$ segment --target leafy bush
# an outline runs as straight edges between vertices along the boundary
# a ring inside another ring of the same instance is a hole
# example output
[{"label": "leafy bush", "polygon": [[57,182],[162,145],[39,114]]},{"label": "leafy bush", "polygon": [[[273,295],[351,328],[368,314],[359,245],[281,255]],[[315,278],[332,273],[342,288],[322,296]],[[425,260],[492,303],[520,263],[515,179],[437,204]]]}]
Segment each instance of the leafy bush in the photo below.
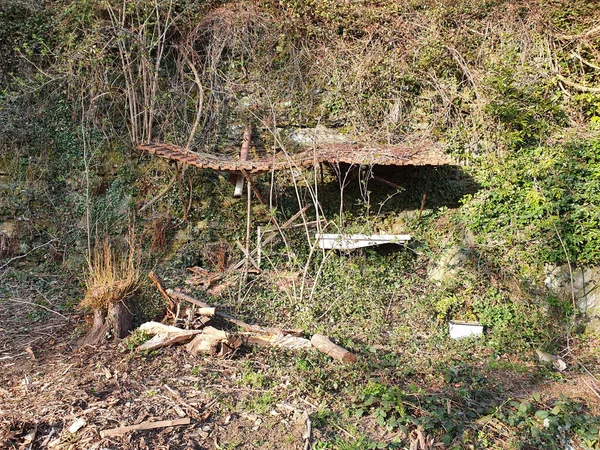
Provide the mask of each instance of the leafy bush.
[{"label": "leafy bush", "polygon": [[600,260],[600,213],[595,206],[600,200],[600,139],[586,139],[553,146],[530,147],[497,158],[489,157],[477,175],[483,188],[478,194],[465,197],[462,221],[478,234],[481,242],[494,243],[505,251],[505,258],[517,249],[524,265],[548,262],[564,263],[567,258],[574,264],[597,264]]}]

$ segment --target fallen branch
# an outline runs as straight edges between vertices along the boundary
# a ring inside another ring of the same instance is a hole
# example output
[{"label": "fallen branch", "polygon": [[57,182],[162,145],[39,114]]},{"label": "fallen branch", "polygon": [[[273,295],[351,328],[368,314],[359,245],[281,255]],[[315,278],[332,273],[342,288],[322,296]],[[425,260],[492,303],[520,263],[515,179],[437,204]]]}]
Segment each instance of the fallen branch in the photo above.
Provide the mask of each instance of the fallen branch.
[{"label": "fallen branch", "polygon": [[211,306],[204,302],[203,302],[192,297],[179,291],[176,291],[170,288],[166,290],[166,291],[168,295],[179,300],[183,300],[193,304],[200,307],[201,308],[207,308]]},{"label": "fallen branch", "polygon": [[160,277],[160,276],[154,273],[154,271],[151,271],[148,275],[149,277],[155,285],[160,294],[166,299],[171,309],[175,307],[175,305],[173,299],[169,296],[164,287],[163,281]]},{"label": "fallen branch", "polygon": [[104,430],[100,432],[101,438],[117,436],[121,436],[131,431],[155,429],[181,425],[189,425],[191,421],[189,417],[179,419],[151,422],[146,421],[136,425],[127,426]]},{"label": "fallen branch", "polygon": [[152,199],[147,203],[140,208],[139,212],[143,212],[146,210],[156,202],[166,195],[170,190],[176,181],[175,175],[167,186],[155,197]]},{"label": "fallen branch", "polygon": [[600,87],[592,87],[586,86],[570,80],[563,76],[559,74],[557,74],[557,78],[565,84],[580,91],[585,92],[596,93],[600,93]]},{"label": "fallen branch", "polygon": [[[216,309],[215,316],[219,317],[229,322],[234,324],[248,332],[273,335],[283,335],[302,336],[302,330],[296,329],[284,329],[265,327],[249,324],[228,314]],[[172,297],[189,302],[202,308],[210,308],[209,305],[188,295],[181,292],[170,289],[167,289],[167,293]]]},{"label": "fallen branch", "polygon": [[557,38],[565,40],[574,40],[591,37],[598,33],[600,33],[600,25],[599,25],[589,29],[582,33],[574,35],[568,35],[560,33],[555,35]]},{"label": "fallen branch", "polygon": [[45,306],[37,303],[27,301],[8,298],[7,301],[17,303],[24,304],[41,308],[47,311],[57,315],[63,318],[69,322],[70,318],[64,315]]},{"label": "fallen branch", "polygon": [[29,255],[35,251],[48,245],[58,240],[59,239],[51,239],[51,240],[43,244],[39,245],[22,255],[17,256],[10,259],[4,264],[0,266],[0,270],[4,269],[14,261],[20,259],[27,257]]}]

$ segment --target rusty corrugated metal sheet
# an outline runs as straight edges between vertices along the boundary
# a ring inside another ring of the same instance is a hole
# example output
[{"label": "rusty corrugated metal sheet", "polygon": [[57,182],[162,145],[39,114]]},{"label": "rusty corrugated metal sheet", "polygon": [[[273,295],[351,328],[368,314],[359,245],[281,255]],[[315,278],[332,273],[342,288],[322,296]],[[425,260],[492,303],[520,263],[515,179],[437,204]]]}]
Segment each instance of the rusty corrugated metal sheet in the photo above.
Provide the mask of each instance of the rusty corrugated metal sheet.
[{"label": "rusty corrugated metal sheet", "polygon": [[193,152],[177,146],[161,143],[152,143],[139,145],[138,149],[154,155],[204,169],[211,169],[216,171],[239,172],[243,171],[252,174],[283,170],[295,167],[309,167],[317,163],[396,166],[453,165],[453,161],[443,153],[439,145],[429,141],[421,141],[408,144],[392,145],[332,144],[292,154],[283,152],[279,152],[274,155],[246,161],[226,156]]}]

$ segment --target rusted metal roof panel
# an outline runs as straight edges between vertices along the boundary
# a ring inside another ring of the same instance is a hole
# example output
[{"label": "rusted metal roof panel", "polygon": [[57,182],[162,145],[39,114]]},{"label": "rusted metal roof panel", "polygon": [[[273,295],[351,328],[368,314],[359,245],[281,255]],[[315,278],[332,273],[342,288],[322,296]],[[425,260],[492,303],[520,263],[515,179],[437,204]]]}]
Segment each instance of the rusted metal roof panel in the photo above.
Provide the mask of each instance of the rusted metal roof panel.
[{"label": "rusted metal roof panel", "polygon": [[160,157],[180,162],[200,168],[239,173],[243,171],[252,174],[284,170],[295,167],[309,167],[318,163],[361,165],[407,166],[421,166],[430,165],[435,166],[456,164],[441,150],[440,146],[430,141],[421,141],[408,144],[392,145],[333,144],[294,153],[278,152],[273,155],[247,161],[243,161],[229,156],[194,152],[171,144],[157,143],[141,144],[138,149]]}]

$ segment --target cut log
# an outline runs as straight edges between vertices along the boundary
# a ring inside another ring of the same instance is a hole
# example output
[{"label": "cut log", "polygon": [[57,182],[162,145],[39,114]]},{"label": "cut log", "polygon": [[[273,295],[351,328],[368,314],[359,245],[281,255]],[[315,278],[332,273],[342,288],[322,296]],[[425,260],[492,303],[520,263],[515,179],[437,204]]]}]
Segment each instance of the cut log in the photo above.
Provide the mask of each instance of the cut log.
[{"label": "cut log", "polygon": [[319,350],[335,359],[339,360],[345,363],[352,363],[356,362],[356,356],[344,348],[333,343],[327,336],[319,334],[315,334],[311,340],[312,345]]},{"label": "cut log", "polygon": [[305,338],[288,335],[280,336],[282,335],[275,335],[267,336],[261,335],[259,336],[248,336],[246,339],[246,345],[256,345],[260,347],[275,347],[293,349],[307,349],[312,346],[311,341]]},{"label": "cut log", "polygon": [[160,334],[156,334],[153,338],[141,345],[136,349],[139,351],[150,351],[167,346],[189,342],[196,336],[203,332],[200,330],[181,330],[183,331]]},{"label": "cut log", "polygon": [[100,432],[102,438],[110,437],[119,436],[123,435],[131,431],[153,429],[158,428],[162,428],[181,425],[186,425],[190,424],[190,417],[180,419],[170,420],[151,422],[147,421],[136,425],[126,426],[110,429],[104,430]]},{"label": "cut log", "polygon": [[197,310],[196,311],[197,314],[204,316],[214,316],[216,313],[216,308],[214,307],[203,307],[205,308],[200,308]]}]

